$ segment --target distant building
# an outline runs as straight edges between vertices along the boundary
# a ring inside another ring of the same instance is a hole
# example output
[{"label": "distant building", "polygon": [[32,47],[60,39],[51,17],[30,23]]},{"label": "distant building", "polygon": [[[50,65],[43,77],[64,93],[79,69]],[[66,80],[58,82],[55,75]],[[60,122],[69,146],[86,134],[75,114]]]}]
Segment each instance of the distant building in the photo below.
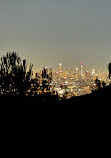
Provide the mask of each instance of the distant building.
[{"label": "distant building", "polygon": [[96,78],[96,74],[94,69],[92,69],[92,79],[95,80]]},{"label": "distant building", "polygon": [[83,70],[82,61],[81,64],[81,76],[83,76]]},{"label": "distant building", "polygon": [[59,63],[59,77],[62,77],[63,75],[62,67],[62,63]]},{"label": "distant building", "polygon": [[65,69],[64,76],[65,77],[67,78],[68,76],[68,69]]},{"label": "distant building", "polygon": [[75,79],[78,79],[79,77],[78,68],[79,67],[75,66],[74,75]]},{"label": "distant building", "polygon": [[86,70],[85,73],[85,77],[89,79],[91,78],[91,73],[90,72]]},{"label": "distant building", "polygon": [[73,70],[72,68],[69,73],[70,73],[70,77],[72,77],[73,79],[74,75]]},{"label": "distant building", "polygon": [[95,75],[95,71],[96,70],[92,69],[92,75]]}]

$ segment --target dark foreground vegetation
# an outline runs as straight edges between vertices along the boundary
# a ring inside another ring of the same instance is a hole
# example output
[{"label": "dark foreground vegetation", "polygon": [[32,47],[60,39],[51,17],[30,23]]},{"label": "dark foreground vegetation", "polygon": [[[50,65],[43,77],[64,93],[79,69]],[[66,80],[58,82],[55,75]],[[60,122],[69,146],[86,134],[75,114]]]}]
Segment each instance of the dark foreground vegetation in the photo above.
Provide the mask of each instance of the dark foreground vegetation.
[{"label": "dark foreground vegetation", "polygon": [[75,106],[79,105],[81,106],[98,107],[102,106],[106,107],[110,106],[111,102],[111,86],[106,86],[106,87],[98,89],[99,90],[94,91],[90,94],[84,95],[85,96],[73,97],[71,98],[66,100],[62,99],[61,100],[56,96],[49,93],[43,94],[36,96],[0,96],[0,105],[2,102],[2,106],[4,104],[11,105],[11,104],[16,106],[17,105],[21,105],[21,104],[25,106],[28,105],[36,106],[37,105],[50,105],[52,106],[57,105],[55,106],[62,105],[71,105]]}]

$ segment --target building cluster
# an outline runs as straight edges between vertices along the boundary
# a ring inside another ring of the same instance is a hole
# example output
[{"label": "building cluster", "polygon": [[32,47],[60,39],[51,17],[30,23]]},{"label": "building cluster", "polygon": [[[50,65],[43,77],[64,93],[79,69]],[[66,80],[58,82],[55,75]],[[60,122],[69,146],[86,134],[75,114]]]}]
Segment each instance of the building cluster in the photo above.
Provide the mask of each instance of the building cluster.
[{"label": "building cluster", "polygon": [[41,94],[48,93],[48,92],[52,95],[57,95],[61,98],[69,98],[73,96],[78,96],[88,94],[92,92],[92,90],[94,90],[98,88],[103,87],[107,84],[111,84],[111,63],[108,64],[109,75],[103,72],[93,70],[91,71],[85,71],[81,62],[79,66],[80,67],[76,66],[69,70],[70,69],[63,69],[62,64],[63,63],[59,63],[59,66],[57,71],[53,71],[51,67],[44,66],[42,71],[38,73],[34,73],[32,70],[33,66],[31,63],[29,66],[29,71],[28,69],[26,60],[21,61],[21,59],[16,52],[10,52],[6,54],[6,56],[1,57],[0,68],[0,95],[4,95],[11,96],[15,95],[26,96],[35,96]]},{"label": "building cluster", "polygon": [[[90,94],[92,91],[93,90],[97,89],[97,85],[95,82],[96,79],[100,80],[101,84],[104,81],[106,84],[108,81],[108,76],[106,73],[98,71],[96,72],[93,68],[91,72],[87,71],[83,71],[83,67],[81,62],[80,67],[76,66],[72,69],[68,70],[68,69],[63,70],[62,68],[62,64],[60,62],[59,66],[58,71],[54,72],[53,73],[52,68],[44,67],[42,71],[43,72],[38,73],[39,81],[42,88],[42,90],[40,87],[38,93],[51,92],[52,95],[57,95],[61,98],[65,98],[67,99],[73,96],[79,96],[87,94]],[[44,86],[41,85],[43,85],[43,81],[48,81],[44,83]],[[45,85],[48,85],[48,87],[46,86],[45,88]],[[44,75],[45,73],[45,77]]]},{"label": "building cluster", "polygon": [[[40,73],[36,73],[29,71],[32,73],[27,81],[27,74],[24,76],[23,74],[21,81],[17,76],[17,86],[19,81],[21,83],[19,87],[14,87],[11,83],[8,87],[8,90],[6,87],[6,83],[9,84],[6,81],[5,86],[3,86],[4,82],[1,81],[2,84],[0,86],[0,94],[3,95],[9,95],[7,94],[18,95],[18,89],[20,94],[23,90],[26,96],[33,96],[46,93],[50,93],[52,95],[56,95],[60,98],[68,99],[69,98],[75,96],[79,96],[92,93],[92,89],[93,90],[97,89],[97,84],[101,86],[103,85],[99,83],[105,82],[103,83],[108,83],[108,76],[106,73],[98,71],[95,71],[93,68],[91,72],[90,71],[86,71],[85,72],[81,61],[80,67],[76,66],[72,69],[68,70],[69,69],[63,69],[61,63],[59,63],[58,71],[56,71],[54,72],[51,67],[44,66],[42,71],[38,72]],[[97,83],[95,81],[98,79],[100,82],[97,81]],[[15,82],[15,78],[13,75],[14,80]],[[3,78],[1,77],[0,77],[1,80]],[[25,86],[27,86],[27,90],[26,88]],[[21,77],[21,72],[20,75]],[[23,79],[23,84],[22,82]]]}]

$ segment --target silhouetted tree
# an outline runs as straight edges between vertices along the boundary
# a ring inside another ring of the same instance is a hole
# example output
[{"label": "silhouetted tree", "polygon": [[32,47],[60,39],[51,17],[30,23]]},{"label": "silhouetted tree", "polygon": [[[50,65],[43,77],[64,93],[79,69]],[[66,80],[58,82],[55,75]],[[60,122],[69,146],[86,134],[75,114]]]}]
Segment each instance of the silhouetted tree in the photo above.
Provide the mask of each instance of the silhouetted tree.
[{"label": "silhouetted tree", "polygon": [[103,80],[102,83],[102,87],[104,88],[106,84]]},{"label": "silhouetted tree", "polygon": [[50,88],[50,86],[49,86],[52,80],[52,73],[51,71],[48,75],[48,68],[46,67],[44,67],[42,71],[42,76],[41,74],[42,78],[42,87],[41,88],[44,93],[44,89],[49,90]]},{"label": "silhouetted tree", "polygon": [[109,77],[110,80],[111,70],[111,61],[108,65]]},{"label": "silhouetted tree", "polygon": [[101,86],[101,84],[100,80],[96,79],[95,82],[98,88],[102,87]]},{"label": "silhouetted tree", "polygon": [[12,92],[15,95],[25,95],[27,90],[30,88],[30,78],[33,65],[30,64],[28,72],[26,69],[27,69],[26,60],[24,60],[22,61],[20,57],[19,58],[18,53],[14,52],[10,52],[6,54],[6,56],[1,57],[0,70],[0,84],[1,90],[5,91],[3,93],[3,94],[7,94],[7,92],[9,92],[11,96]]},{"label": "silhouetted tree", "polygon": [[38,91],[38,88],[40,91],[40,83],[39,85],[40,81],[39,82],[38,78],[33,78],[35,79],[31,79],[31,88],[30,95],[35,95],[33,96],[37,95]]}]

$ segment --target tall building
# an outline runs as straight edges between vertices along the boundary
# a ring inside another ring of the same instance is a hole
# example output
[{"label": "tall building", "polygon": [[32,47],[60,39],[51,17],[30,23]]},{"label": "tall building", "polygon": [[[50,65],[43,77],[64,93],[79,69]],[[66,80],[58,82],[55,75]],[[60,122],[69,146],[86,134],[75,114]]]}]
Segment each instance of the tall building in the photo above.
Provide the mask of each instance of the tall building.
[{"label": "tall building", "polygon": [[62,70],[62,63],[59,63],[59,72],[63,71]]},{"label": "tall building", "polygon": [[68,77],[68,69],[65,69],[64,76],[64,77]]},{"label": "tall building", "polygon": [[85,73],[85,77],[88,79],[92,78],[91,77],[91,73],[90,72],[86,70]]},{"label": "tall building", "polygon": [[83,69],[82,62],[80,63],[81,65],[81,76],[83,76]]},{"label": "tall building", "polygon": [[92,75],[95,75],[95,71],[96,70],[92,69]]},{"label": "tall building", "polygon": [[97,76],[100,81],[102,76],[100,71],[98,69],[98,73]]},{"label": "tall building", "polygon": [[95,80],[96,78],[96,74],[94,69],[92,69],[92,79]]},{"label": "tall building", "polygon": [[52,80],[52,67],[50,67],[49,70],[49,75],[48,73],[50,80]]},{"label": "tall building", "polygon": [[70,75],[69,76],[73,78],[74,76],[73,70],[72,68],[69,72]]},{"label": "tall building", "polygon": [[79,67],[75,66],[74,75],[75,79],[78,79],[79,77],[78,68]]},{"label": "tall building", "polygon": [[59,77],[62,77],[62,72],[63,74],[62,67],[62,63],[59,63]]}]

